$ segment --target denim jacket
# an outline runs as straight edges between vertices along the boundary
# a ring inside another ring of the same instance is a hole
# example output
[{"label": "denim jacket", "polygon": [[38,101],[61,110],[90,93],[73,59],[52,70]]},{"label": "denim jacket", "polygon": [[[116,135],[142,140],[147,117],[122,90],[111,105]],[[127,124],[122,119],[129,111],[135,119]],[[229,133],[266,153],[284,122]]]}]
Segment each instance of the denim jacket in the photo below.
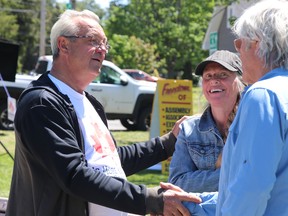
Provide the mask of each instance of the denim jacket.
[{"label": "denim jacket", "polygon": [[197,115],[192,116],[183,122],[180,127],[181,129],[179,133],[175,147],[175,151],[172,157],[169,170],[169,182],[174,184],[189,192],[209,192],[218,191],[218,185],[219,181],[220,169],[216,169],[215,164],[219,155],[223,149],[224,143],[219,131],[217,128],[211,113],[211,109],[209,106],[201,116]]}]

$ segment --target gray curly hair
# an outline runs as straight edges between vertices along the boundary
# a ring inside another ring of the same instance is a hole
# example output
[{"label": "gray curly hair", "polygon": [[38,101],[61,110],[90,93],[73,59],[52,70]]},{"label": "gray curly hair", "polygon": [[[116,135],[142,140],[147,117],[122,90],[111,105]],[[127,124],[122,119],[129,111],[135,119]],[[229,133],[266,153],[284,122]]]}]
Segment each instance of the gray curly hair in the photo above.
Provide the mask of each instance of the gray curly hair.
[{"label": "gray curly hair", "polygon": [[288,69],[288,0],[265,0],[257,3],[245,10],[241,17],[236,21],[232,29],[235,34],[240,38],[251,40],[255,40],[259,42],[259,48],[257,52],[258,57],[265,61],[265,67],[272,69],[276,67],[280,67]]}]

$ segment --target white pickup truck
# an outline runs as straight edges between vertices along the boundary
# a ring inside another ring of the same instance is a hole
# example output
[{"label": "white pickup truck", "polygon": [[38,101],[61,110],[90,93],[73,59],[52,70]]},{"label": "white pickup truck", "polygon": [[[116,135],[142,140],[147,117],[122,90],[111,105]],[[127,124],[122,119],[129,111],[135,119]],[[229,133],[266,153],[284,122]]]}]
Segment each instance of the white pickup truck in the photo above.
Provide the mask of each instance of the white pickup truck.
[{"label": "white pickup truck", "polygon": [[[143,81],[138,81],[134,79],[127,74],[113,63],[109,61],[104,60],[100,75],[87,87],[86,91],[96,97],[104,107],[108,119],[119,119],[124,127],[125,127],[129,130],[148,130],[150,126],[151,115],[154,95],[156,90],[156,83]],[[17,99],[21,93],[31,80],[36,79],[39,75],[51,69],[52,65],[52,56],[41,56],[37,62],[35,70],[33,71],[34,75],[16,75],[15,83],[6,82],[7,84],[7,88],[11,96]],[[13,129],[13,123],[7,119],[7,97],[0,85],[0,129]]]}]

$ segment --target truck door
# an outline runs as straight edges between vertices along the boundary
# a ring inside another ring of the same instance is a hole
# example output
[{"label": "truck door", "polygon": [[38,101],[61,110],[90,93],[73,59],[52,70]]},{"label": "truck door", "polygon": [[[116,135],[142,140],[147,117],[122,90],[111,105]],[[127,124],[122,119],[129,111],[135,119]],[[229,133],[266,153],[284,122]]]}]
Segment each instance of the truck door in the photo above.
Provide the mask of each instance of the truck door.
[{"label": "truck door", "polygon": [[107,66],[103,65],[101,69],[100,75],[88,86],[86,90],[96,98],[104,107],[106,113],[112,113],[131,114],[133,111],[135,100],[134,95],[135,93],[132,85],[128,81],[128,85],[123,85],[121,81],[121,74],[113,69]]}]

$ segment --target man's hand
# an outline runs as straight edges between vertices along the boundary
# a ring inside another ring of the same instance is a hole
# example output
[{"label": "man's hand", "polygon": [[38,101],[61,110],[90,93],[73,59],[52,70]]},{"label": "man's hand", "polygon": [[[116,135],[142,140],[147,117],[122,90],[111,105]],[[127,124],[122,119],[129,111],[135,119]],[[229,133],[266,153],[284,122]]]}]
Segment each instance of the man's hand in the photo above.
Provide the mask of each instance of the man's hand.
[{"label": "man's hand", "polygon": [[183,116],[182,118],[177,121],[176,122],[173,127],[172,130],[173,135],[177,138],[178,134],[180,130],[180,128],[179,127],[182,122],[190,116]]},{"label": "man's hand", "polygon": [[165,216],[171,216],[169,215],[178,216],[190,216],[190,214],[188,210],[182,205],[181,201],[188,201],[198,203],[202,202],[201,198],[197,196],[192,193],[188,193],[184,191],[180,188],[174,185],[173,184],[160,182],[161,189],[162,188],[166,190],[163,194],[164,205],[163,214]]}]

